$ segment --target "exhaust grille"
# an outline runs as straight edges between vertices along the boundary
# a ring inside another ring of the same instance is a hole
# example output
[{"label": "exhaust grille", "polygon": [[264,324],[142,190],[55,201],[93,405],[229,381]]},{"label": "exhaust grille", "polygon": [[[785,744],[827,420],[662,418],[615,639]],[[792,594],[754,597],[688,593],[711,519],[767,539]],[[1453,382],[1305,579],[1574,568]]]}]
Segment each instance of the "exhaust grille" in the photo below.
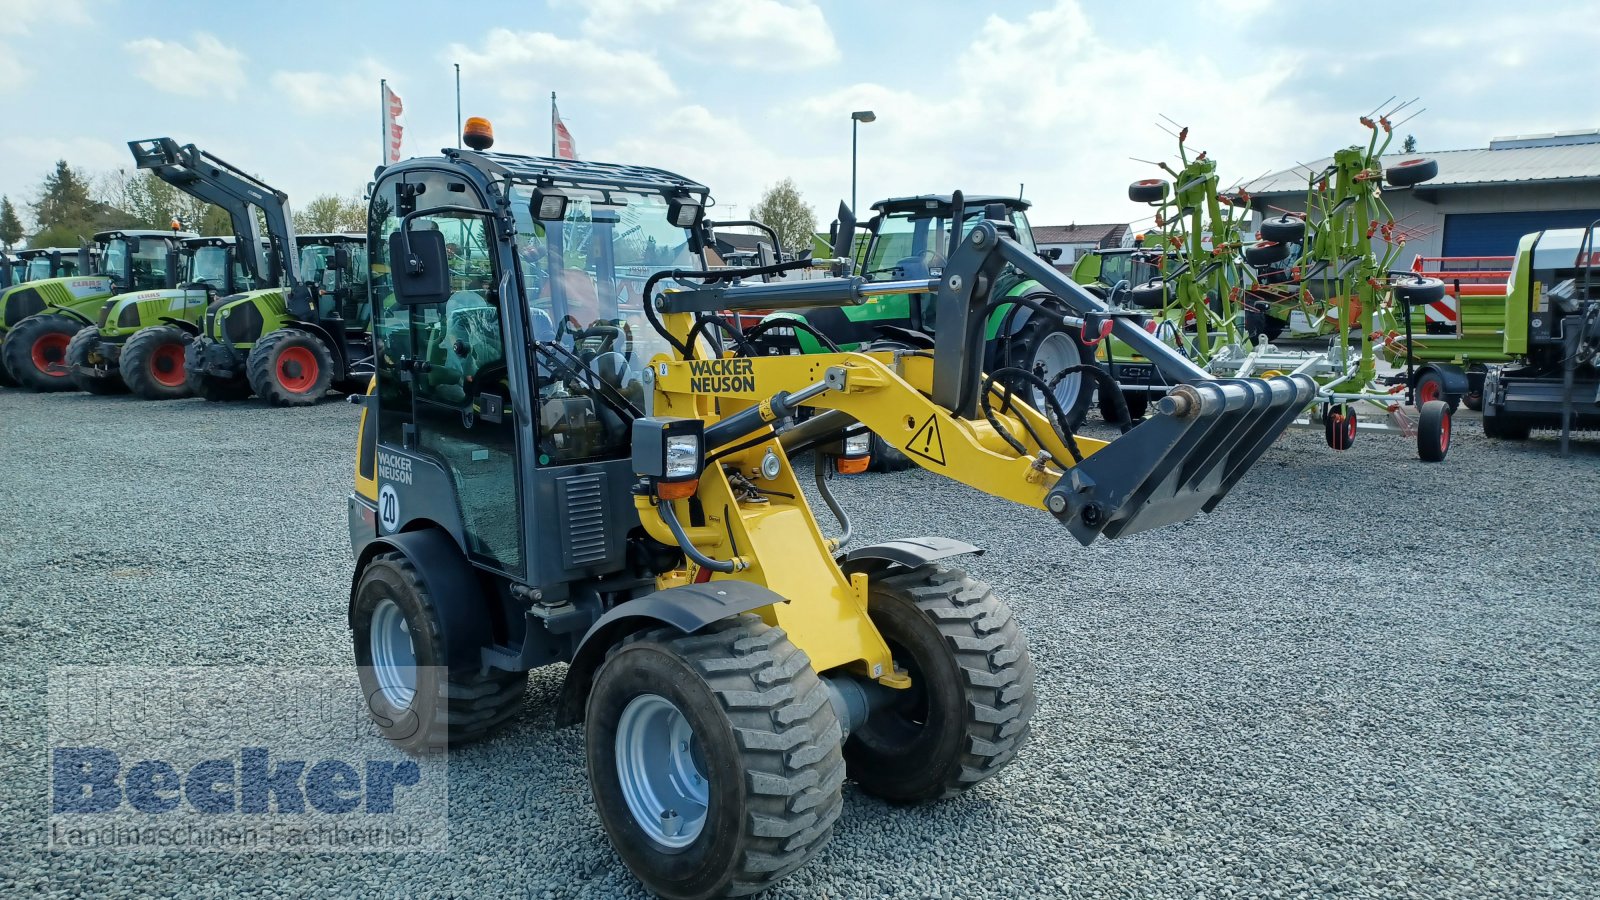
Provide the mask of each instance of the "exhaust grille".
[{"label": "exhaust grille", "polygon": [[606,480],[604,473],[565,476],[557,480],[561,526],[563,535],[563,565],[568,568],[580,567],[603,561],[609,556],[609,532],[605,516]]}]

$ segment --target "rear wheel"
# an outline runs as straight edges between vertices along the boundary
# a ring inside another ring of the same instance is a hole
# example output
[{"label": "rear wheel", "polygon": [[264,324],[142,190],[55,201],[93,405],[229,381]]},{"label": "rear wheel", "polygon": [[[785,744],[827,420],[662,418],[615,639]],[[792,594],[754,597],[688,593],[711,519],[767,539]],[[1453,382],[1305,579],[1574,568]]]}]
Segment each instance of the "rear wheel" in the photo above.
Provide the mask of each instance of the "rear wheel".
[{"label": "rear wheel", "polygon": [[123,350],[121,360],[122,377],[134,394],[144,399],[153,400],[181,399],[192,395],[185,373],[185,352],[191,337],[170,324],[142,329],[129,338]]},{"label": "rear wheel", "polygon": [[868,793],[896,802],[920,802],[954,796],[996,773],[1014,758],[1027,737],[1034,708],[1034,668],[1024,640],[1009,610],[987,586],[958,569],[930,565],[871,582],[868,613],[892,652],[897,668],[905,669],[913,681],[851,734],[843,749],[850,776]]},{"label": "rear wheel", "polygon": [[841,729],[824,684],[784,632],[746,614],[716,622],[691,635],[669,627],[643,631],[614,648],[597,672],[586,704],[585,725],[587,768],[597,812],[616,852],[647,889],[664,898],[732,897],[762,890],[807,861],[827,843],[841,810],[845,766],[840,753]]},{"label": "rear wheel", "polygon": [[1460,404],[1461,396],[1447,393],[1443,377],[1436,372],[1431,371],[1422,374],[1416,379],[1415,388],[1415,399],[1417,407],[1422,410],[1428,402],[1439,401],[1447,403],[1450,413],[1454,413]]},{"label": "rear wheel", "polygon": [[1444,400],[1430,400],[1421,406],[1417,428],[1418,456],[1424,461],[1435,462],[1444,461],[1450,447],[1452,411]]},{"label": "rear wheel", "polygon": [[[1063,369],[1073,366],[1095,364],[1093,350],[1083,345],[1078,338],[1055,323],[1050,323],[1041,315],[1034,315],[1009,340],[1009,365],[1031,372],[1047,384],[1051,384]],[[1066,417],[1065,427],[1074,431],[1081,426],[1086,416],[1093,393],[1093,385],[1085,374],[1080,371],[1064,375],[1051,392]],[[1016,385],[1017,389],[1040,414],[1050,416],[1042,392],[1032,385]]]},{"label": "rear wheel", "polygon": [[70,370],[70,377],[76,387],[90,393],[104,395],[124,393],[128,389],[116,369],[101,368],[97,347],[100,341],[99,329],[88,327],[82,329],[69,340],[66,355],[66,362]]},{"label": "rear wheel", "polygon": [[327,394],[333,379],[333,360],[328,348],[314,334],[297,329],[283,329],[267,335],[257,342],[250,352],[246,367],[249,385],[259,397],[276,406],[301,406],[315,404]]},{"label": "rear wheel", "polygon": [[513,717],[520,707],[528,675],[494,670],[482,675],[476,662],[452,672],[433,599],[412,563],[398,552],[376,556],[363,571],[357,587],[352,622],[354,654],[369,714],[387,739],[409,752],[483,738]]},{"label": "rear wheel", "polygon": [[23,320],[6,334],[3,346],[4,364],[21,386],[39,392],[68,391],[76,389],[66,364],[68,346],[72,338],[85,326],[78,320],[67,316],[46,313],[33,316]]}]

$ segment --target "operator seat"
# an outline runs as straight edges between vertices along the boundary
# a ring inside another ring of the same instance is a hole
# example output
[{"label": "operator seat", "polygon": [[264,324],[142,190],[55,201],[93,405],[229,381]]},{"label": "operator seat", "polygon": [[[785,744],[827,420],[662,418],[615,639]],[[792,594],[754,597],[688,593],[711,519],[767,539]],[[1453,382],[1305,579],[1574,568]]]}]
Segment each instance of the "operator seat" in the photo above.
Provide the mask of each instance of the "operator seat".
[{"label": "operator seat", "polygon": [[945,257],[931,250],[924,250],[919,254],[903,258],[897,262],[895,267],[900,273],[898,277],[906,279],[922,279],[931,278],[934,269],[942,269],[945,263]]}]

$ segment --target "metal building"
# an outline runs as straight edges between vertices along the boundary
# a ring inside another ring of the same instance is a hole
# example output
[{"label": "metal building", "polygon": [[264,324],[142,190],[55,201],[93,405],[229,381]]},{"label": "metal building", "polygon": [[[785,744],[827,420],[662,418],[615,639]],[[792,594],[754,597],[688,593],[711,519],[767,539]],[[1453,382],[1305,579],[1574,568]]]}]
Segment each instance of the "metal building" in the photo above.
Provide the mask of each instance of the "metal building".
[{"label": "metal building", "polygon": [[[1383,159],[1386,166],[1421,156],[1437,160],[1440,171],[1436,178],[1413,189],[1385,189],[1384,199],[1407,238],[1405,262],[1413,256],[1500,256],[1513,254],[1520,236],[1547,228],[1582,227],[1600,218],[1600,130],[1495,138],[1488,148],[1389,155]],[[1329,157],[1260,178],[1246,185],[1259,216],[1303,210],[1309,170],[1320,171],[1332,161]]]}]

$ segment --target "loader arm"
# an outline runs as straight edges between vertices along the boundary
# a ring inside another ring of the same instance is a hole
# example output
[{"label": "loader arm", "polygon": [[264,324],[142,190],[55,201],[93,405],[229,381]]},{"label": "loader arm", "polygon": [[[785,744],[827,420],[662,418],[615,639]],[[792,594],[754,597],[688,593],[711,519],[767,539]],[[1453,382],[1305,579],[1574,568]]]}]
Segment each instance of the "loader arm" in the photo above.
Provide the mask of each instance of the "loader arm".
[{"label": "loader arm", "polygon": [[[166,137],[127,142],[138,168],[149,170],[157,177],[188,194],[223,209],[229,214],[233,230],[240,242],[240,261],[258,283],[299,288],[298,262],[292,215],[286,194],[213,155]],[[291,313],[301,318],[312,318],[308,296],[302,291],[290,291]],[[265,222],[270,251],[262,251],[261,223]]]}]

